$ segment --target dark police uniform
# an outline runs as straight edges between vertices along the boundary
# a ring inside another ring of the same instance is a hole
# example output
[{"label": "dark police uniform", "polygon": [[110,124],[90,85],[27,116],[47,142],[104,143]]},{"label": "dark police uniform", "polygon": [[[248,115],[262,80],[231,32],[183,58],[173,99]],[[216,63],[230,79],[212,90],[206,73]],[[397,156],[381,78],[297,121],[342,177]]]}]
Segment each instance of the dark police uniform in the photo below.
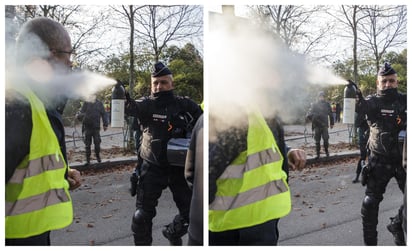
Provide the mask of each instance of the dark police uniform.
[{"label": "dark police uniform", "polygon": [[[322,137],[323,139],[323,144],[326,156],[329,156],[328,145],[329,147],[329,135],[328,131],[329,123],[332,127],[334,125],[334,121],[331,106],[329,103],[324,100],[320,100],[313,104],[310,109],[306,117],[307,119],[312,121],[312,128],[314,131],[314,136],[316,148],[317,158],[321,157],[320,156],[320,143]],[[318,96],[325,96],[324,92],[320,92]],[[328,120],[329,117],[329,121]]]},{"label": "dark police uniform", "polygon": [[82,120],[82,131],[84,134],[84,138],[86,157],[86,165],[90,164],[91,150],[91,145],[93,140],[95,154],[97,161],[101,163],[100,153],[101,149],[100,147],[101,143],[100,128],[100,117],[103,121],[103,127],[107,129],[109,121],[102,102],[97,99],[93,102],[84,102],[79,114],[77,116],[79,120]]},{"label": "dark police uniform", "polygon": [[[155,93],[148,97],[135,101],[129,98],[127,99],[125,111],[127,115],[137,117],[139,120],[142,131],[141,147],[139,153],[143,161],[138,168],[139,180],[137,187],[136,209],[132,221],[132,230],[134,234],[135,245],[150,245],[152,242],[152,220],[156,214],[156,208],[163,189],[169,187],[173,195],[173,199],[179,211],[179,215],[174,218],[173,222],[166,227],[162,232],[170,239],[174,239],[175,243],[171,243],[177,245],[181,244],[181,236],[187,233],[187,229],[189,220],[189,212],[191,200],[191,191],[186,182],[184,175],[184,166],[174,166],[169,163],[167,156],[167,147],[168,141],[172,138],[183,138],[190,134],[190,128],[192,128],[202,113],[201,107],[188,98],[180,97],[174,95],[172,90]],[[171,74],[168,68],[161,63],[157,63],[152,76],[156,77]],[[191,118],[189,122],[187,116]]]},{"label": "dark police uniform", "polygon": [[[401,191],[404,192],[406,177],[406,173],[402,165],[402,151],[399,146],[398,135],[401,130],[406,128],[406,108],[407,102],[406,95],[399,93],[396,88],[382,90],[378,90],[376,94],[369,96],[365,99],[361,98],[357,104],[357,112],[361,114],[366,114],[368,123],[370,128],[370,134],[368,142],[368,146],[370,153],[367,171],[361,174],[367,176],[366,183],[366,189],[361,211],[364,237],[364,241],[366,245],[377,245],[377,230],[379,205],[382,200],[387,185],[391,178],[394,176]],[[387,62],[384,67],[377,73],[382,76],[391,75],[396,73]],[[395,232],[390,231],[394,234],[397,244],[401,244],[403,236],[395,236]],[[360,98],[362,94],[358,91]],[[395,219],[400,217],[399,214]]]}]

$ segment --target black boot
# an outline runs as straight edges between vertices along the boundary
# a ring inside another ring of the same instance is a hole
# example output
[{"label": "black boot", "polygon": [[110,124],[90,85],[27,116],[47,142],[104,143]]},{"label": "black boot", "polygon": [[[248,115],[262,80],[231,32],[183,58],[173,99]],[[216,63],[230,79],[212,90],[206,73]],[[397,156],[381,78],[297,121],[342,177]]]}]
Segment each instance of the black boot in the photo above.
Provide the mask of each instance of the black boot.
[{"label": "black boot", "polygon": [[179,215],[178,215],[174,218],[173,222],[165,226],[162,231],[163,236],[169,240],[170,245],[175,246],[182,246],[182,236],[187,233],[188,226],[188,222],[185,220]]},{"label": "black boot", "polygon": [[90,164],[90,155],[86,155],[86,164],[85,162],[84,166],[89,166]]},{"label": "black boot", "polygon": [[324,147],[326,155],[326,157],[329,157],[328,144],[329,143],[324,143]]},{"label": "black boot", "polygon": [[86,154],[86,161],[85,166],[86,166],[90,165],[90,161],[91,151],[90,146],[86,146],[85,152]]},{"label": "black boot", "polygon": [[355,178],[352,182],[354,183],[358,183],[359,181],[359,174],[357,174]]},{"label": "black boot", "polygon": [[399,217],[390,217],[391,223],[387,225],[387,229],[391,232],[394,237],[395,244],[398,246],[404,246],[406,245],[403,231],[401,221],[397,218]]},{"label": "black boot", "polygon": [[315,160],[318,160],[320,157],[320,144],[316,143],[316,152],[317,156],[316,156]]},{"label": "black boot", "polygon": [[100,162],[101,164],[100,151],[100,147],[99,145],[95,145],[95,150],[94,148],[96,158],[99,164]]}]

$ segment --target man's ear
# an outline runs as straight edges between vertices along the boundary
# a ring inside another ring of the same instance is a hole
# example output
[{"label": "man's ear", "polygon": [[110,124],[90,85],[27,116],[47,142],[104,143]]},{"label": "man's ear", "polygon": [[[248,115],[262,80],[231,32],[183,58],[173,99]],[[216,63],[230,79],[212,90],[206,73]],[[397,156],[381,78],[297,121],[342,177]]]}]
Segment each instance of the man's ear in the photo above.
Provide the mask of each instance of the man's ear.
[{"label": "man's ear", "polygon": [[24,70],[29,77],[35,81],[42,83],[46,83],[47,82],[52,78],[53,74],[53,69],[51,65],[47,60],[39,58],[34,58],[30,60],[24,65]]}]

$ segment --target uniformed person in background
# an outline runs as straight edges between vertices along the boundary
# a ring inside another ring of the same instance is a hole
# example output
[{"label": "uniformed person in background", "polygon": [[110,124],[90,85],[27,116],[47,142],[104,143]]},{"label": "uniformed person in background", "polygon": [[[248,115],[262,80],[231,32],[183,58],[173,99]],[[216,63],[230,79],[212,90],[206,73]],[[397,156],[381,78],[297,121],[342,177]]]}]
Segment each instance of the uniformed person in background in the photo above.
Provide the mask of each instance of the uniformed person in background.
[{"label": "uniformed person in background", "polygon": [[[365,197],[363,201],[361,210],[364,240],[365,245],[377,245],[377,230],[379,205],[382,200],[387,185],[392,177],[396,177],[395,178],[401,191],[404,192],[406,180],[406,174],[405,170],[402,166],[402,149],[400,149],[398,139],[399,132],[406,129],[406,113],[407,103],[406,94],[402,94],[398,92],[398,77],[396,72],[389,63],[385,63],[383,67],[379,70],[376,82],[377,90],[376,94],[369,96],[364,99],[359,89],[356,91],[359,98],[356,107],[357,114],[365,114],[370,128],[370,133],[368,143],[368,148],[370,152],[367,168],[364,168],[362,172],[362,183],[366,185]],[[390,219],[392,223],[388,225],[388,229],[394,236],[396,245],[405,245],[405,240],[402,228],[402,207],[397,216]]]},{"label": "uniformed person in background", "polygon": [[314,136],[316,148],[316,159],[319,159],[321,146],[320,143],[321,139],[323,139],[323,144],[325,153],[328,158],[329,156],[329,134],[328,130],[329,126],[332,129],[334,125],[334,121],[332,113],[331,105],[325,100],[325,94],[322,90],[318,95],[318,101],[312,104],[312,105],[306,116],[306,119],[312,121],[312,130],[314,130]]},{"label": "uniformed person in background", "polygon": [[100,133],[101,125],[101,120],[103,123],[103,130],[106,131],[108,127],[109,121],[102,102],[96,98],[94,101],[90,101],[84,102],[81,108],[77,117],[82,123],[82,132],[84,133],[84,137],[86,160],[85,166],[90,165],[91,155],[91,145],[93,140],[95,156],[98,162],[101,162],[100,152],[101,150],[101,137]]}]

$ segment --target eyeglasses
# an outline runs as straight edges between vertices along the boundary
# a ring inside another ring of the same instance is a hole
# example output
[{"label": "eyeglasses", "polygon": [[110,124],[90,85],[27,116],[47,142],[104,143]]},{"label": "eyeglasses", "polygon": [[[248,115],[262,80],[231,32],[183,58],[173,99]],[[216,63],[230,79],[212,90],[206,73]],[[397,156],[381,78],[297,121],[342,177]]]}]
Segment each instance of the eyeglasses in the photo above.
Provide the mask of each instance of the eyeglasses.
[{"label": "eyeglasses", "polygon": [[73,61],[74,61],[74,60],[76,56],[76,54],[74,50],[68,51],[54,49],[50,49],[51,52],[59,54],[69,54],[70,60]]}]

